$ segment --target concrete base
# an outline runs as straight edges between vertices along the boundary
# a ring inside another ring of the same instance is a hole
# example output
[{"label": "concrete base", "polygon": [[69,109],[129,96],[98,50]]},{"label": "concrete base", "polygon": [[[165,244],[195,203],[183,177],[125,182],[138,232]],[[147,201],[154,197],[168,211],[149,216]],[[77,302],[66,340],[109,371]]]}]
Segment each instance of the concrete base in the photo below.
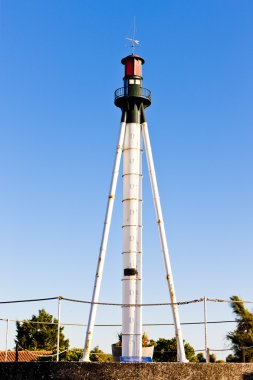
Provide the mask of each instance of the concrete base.
[{"label": "concrete base", "polygon": [[14,363],[0,363],[0,380],[43,380],[53,379],[62,380],[156,380],[248,380],[253,380],[253,364],[201,364],[189,363],[185,364],[177,363],[110,363],[93,363],[61,362],[57,363],[49,362],[44,362],[38,363],[34,362]]}]

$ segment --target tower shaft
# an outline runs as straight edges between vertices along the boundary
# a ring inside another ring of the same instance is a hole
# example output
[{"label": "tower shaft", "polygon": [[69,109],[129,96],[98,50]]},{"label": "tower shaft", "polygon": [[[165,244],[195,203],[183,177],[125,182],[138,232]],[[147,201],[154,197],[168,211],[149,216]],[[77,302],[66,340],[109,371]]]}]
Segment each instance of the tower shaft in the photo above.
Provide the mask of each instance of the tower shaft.
[{"label": "tower shaft", "polygon": [[131,304],[135,306],[123,306],[122,311],[122,356],[138,357],[142,357],[142,317],[141,306],[137,306],[142,302],[141,286],[142,250],[142,178],[141,127],[140,123],[126,123],[125,139],[123,151],[123,267],[122,292],[123,304]]}]

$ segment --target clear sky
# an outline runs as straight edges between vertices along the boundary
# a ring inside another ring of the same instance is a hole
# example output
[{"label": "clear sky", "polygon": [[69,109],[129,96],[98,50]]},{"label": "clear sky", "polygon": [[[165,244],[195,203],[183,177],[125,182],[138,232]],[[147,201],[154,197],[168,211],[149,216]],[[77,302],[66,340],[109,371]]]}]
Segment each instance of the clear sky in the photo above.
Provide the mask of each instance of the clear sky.
[{"label": "clear sky", "polygon": [[[152,105],[146,112],[148,121],[178,300],[196,299],[202,297],[227,298],[234,294],[253,300],[252,282],[253,248],[253,106],[253,4],[251,0],[120,1],[56,0],[0,0],[0,250],[1,254],[0,299],[6,300],[56,296],[90,299],[93,285],[120,119],[120,111],[113,104],[113,91],[122,86],[123,68],[119,60],[131,52],[125,39],[132,34],[133,17],[136,16],[137,34],[142,46],[137,52],[147,60],[143,68],[144,86],[152,91]],[[144,302],[169,302],[148,175],[144,164],[144,243],[143,275]],[[101,292],[101,301],[121,302],[122,188],[120,180],[117,194]],[[58,305],[53,301],[46,303],[0,306],[0,318],[21,319],[29,317],[43,307],[56,315]],[[87,323],[88,307],[64,303],[62,309],[62,322]],[[216,349],[228,346],[224,336],[235,325],[209,326],[209,346]],[[108,352],[120,329],[97,328],[93,342]],[[182,335],[197,349],[204,348],[203,327],[184,326]],[[182,322],[203,320],[203,304],[179,307]],[[168,308],[144,309],[144,322],[172,322]],[[229,305],[208,304],[208,319],[213,320],[233,319]],[[121,323],[120,309],[99,307],[97,323]],[[72,327],[64,330],[72,345],[82,347],[84,343],[84,328]],[[173,328],[146,328],[150,338],[173,337]],[[0,348],[4,348],[5,322],[0,322]],[[14,347],[12,334],[9,340],[9,348]],[[16,330],[12,324],[11,333]]]}]

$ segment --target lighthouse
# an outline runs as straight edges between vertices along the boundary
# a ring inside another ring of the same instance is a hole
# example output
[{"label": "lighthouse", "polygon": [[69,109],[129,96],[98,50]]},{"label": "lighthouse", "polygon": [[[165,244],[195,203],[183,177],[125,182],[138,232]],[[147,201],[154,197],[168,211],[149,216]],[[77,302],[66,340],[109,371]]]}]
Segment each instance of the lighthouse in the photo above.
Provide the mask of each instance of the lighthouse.
[{"label": "lighthouse", "polygon": [[122,361],[139,362],[144,360],[142,353],[142,229],[142,155],[145,150],[151,186],[165,268],[165,276],[168,286],[177,342],[178,358],[179,362],[187,362],[185,354],[175,291],[163,218],[150,141],[145,113],[145,109],[151,105],[151,91],[143,87],[142,68],[145,60],[134,53],[120,60],[124,67],[123,86],[115,90],[114,104],[121,109],[121,118],[120,129],[107,205],[99,256],[86,335],[84,354],[81,361],[89,361],[89,355],[99,297],[104,264],[118,177],[120,168],[120,162],[123,154],[123,195],[122,202],[123,214],[122,275]]},{"label": "lighthouse", "polygon": [[142,83],[142,66],[144,63],[144,59],[134,54],[125,57],[121,62],[124,66],[124,76],[123,80],[124,86],[115,91],[115,105],[121,109],[122,113],[122,122],[126,122],[125,131],[125,135],[123,147],[123,197],[122,201],[123,209],[123,240],[122,261],[123,265],[122,278],[122,303],[126,305],[129,304],[136,306],[122,306],[122,358],[136,358],[137,362],[142,356],[142,309],[140,305],[142,302],[142,149],[142,138],[141,127],[145,120],[144,109],[151,105],[151,94],[149,90],[143,88]]}]

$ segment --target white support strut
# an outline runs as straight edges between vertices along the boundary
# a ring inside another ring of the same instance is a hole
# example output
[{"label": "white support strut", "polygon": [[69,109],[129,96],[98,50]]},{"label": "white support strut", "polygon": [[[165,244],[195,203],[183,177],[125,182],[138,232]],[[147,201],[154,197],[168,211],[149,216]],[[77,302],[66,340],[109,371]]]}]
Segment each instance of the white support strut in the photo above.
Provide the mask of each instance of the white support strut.
[{"label": "white support strut", "polygon": [[94,327],[97,308],[97,303],[99,299],[100,290],[103,272],[104,263],[106,252],[110,228],[113,208],[118,177],[123,146],[125,136],[126,122],[121,122],[119,137],[118,142],[113,169],[109,195],[108,199],[103,232],[102,236],[99,256],[98,260],[94,286],[87,329],[86,333],[86,337],[83,357],[79,361],[89,361],[89,357]]},{"label": "white support strut", "polygon": [[164,261],[166,273],[166,277],[169,289],[172,306],[172,312],[174,321],[176,338],[177,342],[177,347],[179,359],[180,362],[189,362],[186,358],[185,353],[180,322],[177,304],[171,267],[167,242],[163,219],[158,188],[156,176],[153,159],[149,135],[148,131],[148,127],[145,121],[142,125],[142,132],[146,154],[149,173],[151,185],[158,226]]}]

